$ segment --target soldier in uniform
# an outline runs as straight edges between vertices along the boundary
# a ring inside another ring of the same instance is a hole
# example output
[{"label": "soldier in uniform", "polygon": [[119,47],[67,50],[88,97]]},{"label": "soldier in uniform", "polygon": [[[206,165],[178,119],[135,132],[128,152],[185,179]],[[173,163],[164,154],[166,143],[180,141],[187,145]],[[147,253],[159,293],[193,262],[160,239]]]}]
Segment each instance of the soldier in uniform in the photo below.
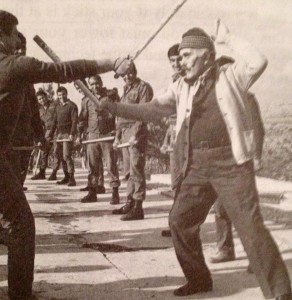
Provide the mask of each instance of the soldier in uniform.
[{"label": "soldier in uniform", "polygon": [[[127,184],[127,201],[125,205],[118,209],[112,211],[113,214],[122,214],[121,221],[139,220],[144,219],[144,214],[142,204],[145,199],[146,194],[145,165],[145,155],[147,143],[147,136],[148,132],[146,123],[123,118],[118,118],[117,127],[118,128],[116,138],[114,144],[117,145],[122,142],[123,143],[129,142],[130,146],[126,148],[123,148],[123,161],[129,161],[130,166]],[[123,76],[125,82],[124,93],[121,99],[121,103],[141,104],[151,101],[153,95],[153,91],[151,86],[137,77],[137,70],[135,65],[133,64],[129,72]]]},{"label": "soldier in uniform", "polygon": [[[120,183],[119,178],[119,174],[117,164],[117,153],[113,148],[113,141],[107,142],[96,142],[87,144],[87,148],[88,168],[89,172],[88,179],[88,194],[80,201],[84,203],[89,202],[96,202],[97,200],[96,194],[101,193],[105,193],[104,182],[103,156],[107,165],[108,171],[110,178],[110,185],[112,188],[112,198],[110,202],[112,204],[119,204],[119,192],[118,192]],[[81,111],[79,117],[79,123],[78,127],[79,131],[79,138],[87,128],[88,141],[112,135],[115,131],[115,117],[106,111],[100,111],[96,110],[96,107],[89,99],[85,98],[82,102]],[[119,102],[118,94],[115,91],[106,89],[103,85],[102,78],[98,75],[89,78],[88,81],[89,86],[93,94],[101,101]]]},{"label": "soldier in uniform", "polygon": [[[52,140],[56,130],[57,130],[57,135],[56,146],[54,150],[54,153],[56,160],[53,170],[58,169],[58,161],[61,161],[63,165],[67,165],[68,171],[64,168],[64,172],[65,176],[62,180],[57,182],[57,184],[66,184],[69,186],[75,186],[76,184],[74,173],[73,147],[73,143],[74,137],[77,132],[78,114],[78,110],[77,105],[68,98],[68,93],[66,87],[60,86],[57,90],[57,95],[59,102],[56,106],[56,108],[52,127],[49,133],[49,139]],[[58,140],[68,140],[69,141],[58,142]]]},{"label": "soldier in uniform", "polygon": [[14,132],[26,97],[25,92],[29,85],[42,82],[69,82],[96,74],[115,70],[118,75],[122,73],[129,68],[129,60],[120,58],[116,60],[80,60],[58,63],[46,63],[31,57],[19,55],[15,55],[19,41],[17,26],[18,22],[17,18],[9,12],[0,10],[0,114],[0,227],[1,237],[8,248],[8,292],[10,300],[28,300],[33,299],[32,290],[34,267],[35,245],[35,227],[34,218],[19,180],[13,171],[12,165],[7,158],[7,151],[10,151]]},{"label": "soldier in uniform", "polygon": [[[84,167],[88,168],[87,149],[86,144],[82,145],[81,146],[81,141],[87,140],[88,132],[86,125],[83,129],[81,134],[79,134],[79,124],[78,122],[77,129],[77,137],[75,141],[76,145],[76,146],[80,147],[80,152],[82,160],[82,167]],[[83,102],[87,100],[87,99],[84,93],[76,83],[74,83],[74,86],[77,91],[82,95],[81,104],[81,108],[85,104],[82,104]],[[80,188],[80,191],[89,191],[89,189],[88,185],[84,186],[86,187]],[[88,87],[87,83],[85,79],[81,79],[82,83],[87,87]],[[82,110],[81,110],[79,115],[78,120],[79,120]]]},{"label": "soldier in uniform", "polygon": [[[39,104],[39,111],[42,122],[42,125],[45,131],[46,144],[43,150],[41,150],[40,157],[39,168],[39,172],[30,179],[35,180],[45,179],[46,174],[46,169],[48,165],[48,160],[53,144],[49,136],[50,131],[52,128],[56,109],[56,105],[54,101],[50,100],[49,99],[46,92],[44,90],[40,89],[36,94],[37,99]],[[56,180],[56,176],[57,170],[54,169],[52,173],[49,178],[49,180]]]}]

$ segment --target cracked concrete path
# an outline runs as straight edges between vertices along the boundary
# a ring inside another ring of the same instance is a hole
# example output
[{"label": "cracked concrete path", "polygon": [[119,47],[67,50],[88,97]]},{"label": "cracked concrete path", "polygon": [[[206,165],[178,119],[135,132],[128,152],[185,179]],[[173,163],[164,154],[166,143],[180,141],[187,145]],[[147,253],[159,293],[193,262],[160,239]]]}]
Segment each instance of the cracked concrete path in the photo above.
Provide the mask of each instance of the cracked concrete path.
[{"label": "cracked concrete path", "polygon": [[[167,217],[172,204],[172,200],[161,196],[160,191],[166,188],[154,178],[148,182],[147,199],[145,203],[145,219],[140,221],[124,222],[120,221],[119,216],[112,215],[111,211],[114,207],[109,204],[111,196],[110,190],[106,184],[107,194],[98,195],[98,203],[83,204],[78,201],[86,194],[78,190],[86,184],[86,170],[76,170],[77,187],[57,186],[54,182],[49,182],[45,180],[35,181],[27,180],[25,185],[29,188],[26,195],[31,206],[35,217],[37,230],[34,290],[39,299],[58,300],[106,300],[179,299],[171,294],[174,288],[184,283],[184,277],[176,259],[171,239],[161,237],[161,230],[167,228],[168,222]],[[248,264],[245,252],[235,232],[234,234],[237,260],[223,264],[209,265],[214,279],[214,290],[209,293],[190,296],[185,299],[227,299],[258,300],[263,298],[254,276],[247,273],[246,268]],[[277,242],[289,269],[292,273],[292,252],[291,227],[271,222],[266,222]],[[201,234],[204,252],[207,259],[216,252],[216,240],[214,222],[214,215],[210,214],[202,228]],[[0,299],[7,300],[7,252],[5,246],[0,246]],[[125,202],[125,182],[121,187],[121,199]]]}]

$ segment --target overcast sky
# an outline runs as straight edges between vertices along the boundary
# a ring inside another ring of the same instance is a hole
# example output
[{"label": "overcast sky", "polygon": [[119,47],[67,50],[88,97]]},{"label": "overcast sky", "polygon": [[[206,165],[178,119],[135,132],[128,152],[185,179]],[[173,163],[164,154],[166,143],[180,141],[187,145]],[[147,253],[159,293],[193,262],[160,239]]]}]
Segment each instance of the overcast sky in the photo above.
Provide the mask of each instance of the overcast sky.
[{"label": "overcast sky", "polygon": [[[19,24],[18,29],[24,33],[28,40],[28,55],[36,57],[43,60],[50,61],[42,51],[32,40],[33,36],[37,34],[44,39],[61,58],[65,60],[80,58],[97,58],[122,56],[135,53],[158,27],[161,22],[181,0],[61,0],[0,0],[0,7],[13,13],[19,18]],[[292,102],[292,77],[291,73],[292,63],[292,0],[188,0],[186,3],[157,37],[140,56],[137,61],[138,72],[140,77],[149,82],[156,91],[167,86],[171,73],[166,54],[169,46],[181,40],[181,35],[188,29],[196,26],[201,27],[209,33],[213,32],[215,19],[219,17],[227,24],[231,32],[250,41],[268,57],[269,63],[268,68],[252,89],[256,92],[262,106],[274,102]],[[112,74],[103,76],[105,84],[109,87],[117,86],[120,91],[123,84],[122,79],[114,80]],[[73,93],[72,97],[78,102],[78,94]]]}]

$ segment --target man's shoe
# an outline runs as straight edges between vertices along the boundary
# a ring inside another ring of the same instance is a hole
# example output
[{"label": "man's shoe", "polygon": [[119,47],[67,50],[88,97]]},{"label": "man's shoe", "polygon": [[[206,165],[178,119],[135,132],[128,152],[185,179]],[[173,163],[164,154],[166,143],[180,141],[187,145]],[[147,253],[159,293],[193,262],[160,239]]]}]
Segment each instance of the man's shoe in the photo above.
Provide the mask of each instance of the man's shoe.
[{"label": "man's shoe", "polygon": [[31,177],[31,180],[40,180],[45,179],[45,171],[44,170],[40,170],[39,173],[38,173],[35,175]]},{"label": "man's shoe", "polygon": [[81,203],[90,203],[97,202],[97,198],[96,193],[95,191],[91,189],[87,195],[80,200]]},{"label": "man's shoe", "polygon": [[219,250],[216,255],[210,258],[210,263],[220,263],[224,262],[233,261],[235,260],[235,256],[234,249],[222,249],[224,250]]},{"label": "man's shoe", "polygon": [[292,293],[287,294],[281,295],[276,297],[275,300],[292,300]]},{"label": "man's shoe", "polygon": [[86,187],[82,188],[80,188],[80,191],[89,191],[90,189],[88,185]]},{"label": "man's shoe", "polygon": [[76,186],[76,182],[74,177],[74,173],[71,173],[69,176],[69,180],[67,186]]},{"label": "man's shoe", "polygon": [[118,187],[114,187],[113,190],[112,194],[112,198],[110,202],[111,205],[114,205],[119,204],[120,200],[118,189]]},{"label": "man's shoe", "polygon": [[55,175],[57,175],[57,171],[55,170],[53,170],[50,176],[49,176],[47,180],[49,181],[53,181],[57,180],[57,176]]},{"label": "man's shoe", "polygon": [[23,191],[27,191],[29,189],[27,187],[23,186]]},{"label": "man's shoe", "polygon": [[132,208],[134,205],[134,200],[129,196],[128,195],[127,201],[125,205],[118,209],[113,210],[112,213],[112,214],[121,215],[127,214]]},{"label": "man's shoe", "polygon": [[171,232],[168,228],[167,230],[162,230],[161,232],[161,236],[164,237],[171,237]]},{"label": "man's shoe", "polygon": [[95,188],[96,194],[105,194],[105,187],[103,186],[97,186],[96,190]]},{"label": "man's shoe", "polygon": [[69,183],[69,178],[70,180],[69,172],[68,174],[66,171],[65,176],[62,180],[58,181],[57,182],[58,185],[64,185]]},{"label": "man's shoe", "polygon": [[186,296],[198,293],[202,293],[212,291],[213,287],[212,283],[201,285],[199,285],[188,283],[184,285],[175,290],[174,290],[173,294],[176,296]]},{"label": "man's shoe", "polygon": [[121,217],[121,220],[124,221],[141,220],[145,219],[144,218],[144,214],[142,206],[142,201],[136,201],[135,199],[134,204],[134,205],[130,211],[126,214]]}]

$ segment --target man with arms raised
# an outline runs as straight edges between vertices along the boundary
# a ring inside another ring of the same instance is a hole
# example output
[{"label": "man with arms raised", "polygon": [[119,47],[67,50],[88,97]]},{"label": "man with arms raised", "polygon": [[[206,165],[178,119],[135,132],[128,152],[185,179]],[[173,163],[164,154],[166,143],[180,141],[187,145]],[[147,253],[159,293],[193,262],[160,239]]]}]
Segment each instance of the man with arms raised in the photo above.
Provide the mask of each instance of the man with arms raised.
[{"label": "man with arms raised", "polygon": [[291,300],[291,285],[288,273],[275,243],[265,226],[260,211],[253,164],[255,146],[252,120],[246,95],[250,87],[263,72],[267,65],[267,59],[250,44],[230,34],[226,26],[218,20],[215,40],[216,44],[222,44],[240,54],[241,59],[221,67],[215,60],[215,50],[213,40],[200,28],[193,28],[184,33],[179,48],[182,59],[182,67],[185,71],[185,76],[171,85],[166,93],[156,97],[148,104],[137,105],[104,103],[101,108],[107,108],[116,115],[146,121],[154,121],[177,112],[176,141],[174,147],[173,187],[175,191],[175,200],[169,218],[171,233],[177,257],[187,280],[186,284],[173,292],[178,297],[212,290],[213,284],[210,272],[205,262],[200,237],[200,228],[215,200],[221,201],[237,231],[245,249],[253,271],[257,278],[265,298],[276,298],[276,300]]}]

